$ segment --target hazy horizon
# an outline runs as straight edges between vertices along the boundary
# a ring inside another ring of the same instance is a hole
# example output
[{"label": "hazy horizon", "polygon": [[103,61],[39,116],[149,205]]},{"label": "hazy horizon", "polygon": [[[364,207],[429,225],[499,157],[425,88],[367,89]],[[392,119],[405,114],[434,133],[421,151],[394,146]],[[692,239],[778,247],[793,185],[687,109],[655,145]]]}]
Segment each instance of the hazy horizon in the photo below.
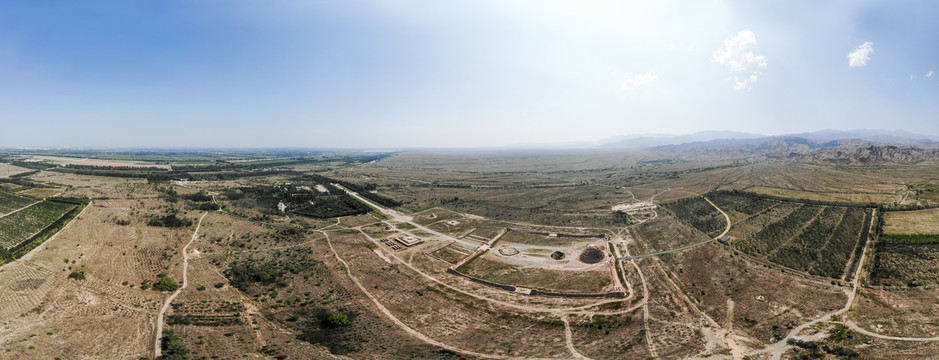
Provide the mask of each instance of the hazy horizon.
[{"label": "hazy horizon", "polygon": [[712,130],[777,135],[825,130],[887,129],[938,135],[939,87],[932,73],[939,67],[939,50],[932,46],[939,38],[939,5],[925,2],[741,3],[720,1],[633,3],[598,1],[576,2],[482,1],[369,3],[277,1],[258,6],[258,2],[99,1],[91,3],[6,2],[0,5],[0,102],[5,128],[0,134],[0,147],[162,148],[275,148],[336,149],[493,148],[525,145],[595,142],[617,136],[648,134],[689,134]]},{"label": "hazy horizon", "polygon": [[[192,151],[249,152],[264,151],[279,152],[330,151],[343,152],[347,151],[383,153],[417,151],[466,151],[470,152],[509,151],[550,151],[601,152],[631,150],[644,150],[662,145],[674,145],[697,142],[706,142],[711,140],[682,140],[683,137],[690,137],[710,133],[733,133],[739,136],[714,136],[712,140],[732,139],[752,139],[802,135],[834,131],[850,133],[857,132],[875,132],[888,135],[896,135],[897,130],[853,129],[848,130],[824,129],[812,132],[773,134],[762,134],[712,130],[686,134],[633,134],[608,137],[594,141],[541,143],[521,143],[485,146],[445,146],[441,147],[423,146],[401,147],[339,147],[317,146],[158,146],[0,146],[0,150],[39,151],[51,150],[84,151],[142,152],[149,151]],[[910,134],[899,134],[898,138],[908,140],[919,140],[936,141],[937,135],[927,134]],[[658,145],[642,146],[630,146],[628,141],[637,140],[662,139],[662,143]],[[857,137],[835,137],[830,139],[847,140],[857,139]]]}]

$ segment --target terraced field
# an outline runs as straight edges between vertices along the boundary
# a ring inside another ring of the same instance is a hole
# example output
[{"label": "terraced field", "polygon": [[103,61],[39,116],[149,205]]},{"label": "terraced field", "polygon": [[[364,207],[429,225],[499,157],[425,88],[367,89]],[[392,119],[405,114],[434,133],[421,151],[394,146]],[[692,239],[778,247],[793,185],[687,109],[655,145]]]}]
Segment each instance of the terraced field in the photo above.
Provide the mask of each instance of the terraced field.
[{"label": "terraced field", "polygon": [[77,206],[78,205],[47,200],[0,219],[0,247],[7,248],[13,247],[27,239],[31,236],[57,220]]}]

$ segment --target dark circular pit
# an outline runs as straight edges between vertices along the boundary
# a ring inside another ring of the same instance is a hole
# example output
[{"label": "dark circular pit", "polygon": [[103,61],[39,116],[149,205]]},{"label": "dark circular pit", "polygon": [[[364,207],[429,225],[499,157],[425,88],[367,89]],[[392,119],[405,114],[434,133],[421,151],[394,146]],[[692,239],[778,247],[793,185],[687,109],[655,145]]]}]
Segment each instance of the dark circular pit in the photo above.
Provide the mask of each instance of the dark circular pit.
[{"label": "dark circular pit", "polygon": [[594,246],[589,246],[584,250],[580,253],[579,258],[580,261],[587,264],[594,264],[602,261],[605,257],[604,253],[601,250]]}]

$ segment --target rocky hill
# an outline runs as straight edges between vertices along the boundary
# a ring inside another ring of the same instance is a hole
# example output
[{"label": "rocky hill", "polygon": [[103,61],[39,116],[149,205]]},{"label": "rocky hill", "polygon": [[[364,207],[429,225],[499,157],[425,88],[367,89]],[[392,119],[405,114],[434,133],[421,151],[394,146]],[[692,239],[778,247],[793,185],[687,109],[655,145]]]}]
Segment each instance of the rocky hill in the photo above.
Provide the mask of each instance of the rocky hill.
[{"label": "rocky hill", "polygon": [[913,164],[928,161],[939,160],[939,148],[934,145],[915,146],[878,143],[859,139],[816,141],[798,137],[771,137],[756,139],[725,140],[689,143],[654,147],[650,150],[666,152],[706,154],[735,157],[760,157],[817,163],[854,165],[899,164]]},{"label": "rocky hill", "polygon": [[870,145],[859,147],[841,147],[818,149],[802,153],[792,152],[786,157],[797,161],[820,162],[839,164],[864,165],[886,164],[890,163],[903,164],[911,164],[939,160],[939,149],[932,148],[930,149],[908,146],[880,145]]}]

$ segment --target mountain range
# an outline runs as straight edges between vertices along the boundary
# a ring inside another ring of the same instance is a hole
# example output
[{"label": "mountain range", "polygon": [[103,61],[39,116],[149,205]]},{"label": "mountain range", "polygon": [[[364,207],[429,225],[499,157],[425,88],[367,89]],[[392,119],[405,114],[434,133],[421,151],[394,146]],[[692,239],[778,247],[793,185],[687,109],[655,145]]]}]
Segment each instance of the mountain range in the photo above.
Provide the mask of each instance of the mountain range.
[{"label": "mountain range", "polygon": [[831,142],[845,143],[853,142],[860,146],[862,143],[900,145],[926,147],[934,147],[939,146],[939,136],[925,135],[899,130],[877,130],[865,129],[844,131],[827,129],[820,131],[772,136],[759,134],[729,131],[705,131],[692,134],[678,135],[653,134],[620,136],[601,140],[599,146],[605,148],[631,149],[682,150],[702,150],[746,146],[757,146],[776,142],[785,141],[804,144],[811,147],[815,147],[822,144],[835,145]]}]

